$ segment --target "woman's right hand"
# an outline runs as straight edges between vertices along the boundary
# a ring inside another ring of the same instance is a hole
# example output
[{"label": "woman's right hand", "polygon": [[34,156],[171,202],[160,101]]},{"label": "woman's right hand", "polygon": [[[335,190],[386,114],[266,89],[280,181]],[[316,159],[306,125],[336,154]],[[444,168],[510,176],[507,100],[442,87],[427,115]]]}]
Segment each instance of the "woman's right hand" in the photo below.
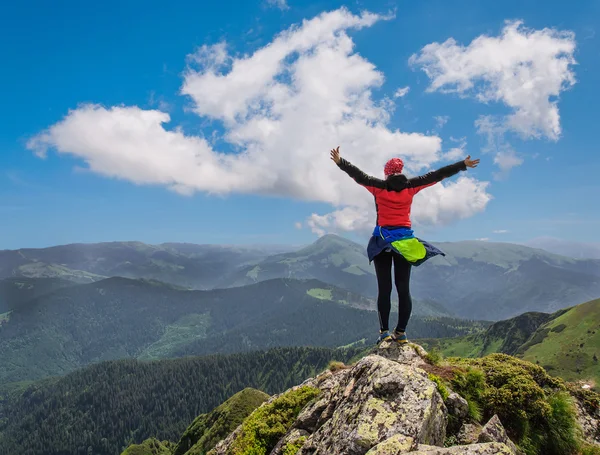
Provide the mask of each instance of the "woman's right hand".
[{"label": "woman's right hand", "polygon": [[341,158],[339,152],[339,147],[340,149],[339,145],[337,148],[331,150],[330,155],[331,153],[331,159],[337,164],[339,164],[341,160]]},{"label": "woman's right hand", "polygon": [[470,168],[476,168],[480,161],[480,159],[471,160],[470,158],[471,158],[469,154],[466,159],[464,161],[465,165]]}]

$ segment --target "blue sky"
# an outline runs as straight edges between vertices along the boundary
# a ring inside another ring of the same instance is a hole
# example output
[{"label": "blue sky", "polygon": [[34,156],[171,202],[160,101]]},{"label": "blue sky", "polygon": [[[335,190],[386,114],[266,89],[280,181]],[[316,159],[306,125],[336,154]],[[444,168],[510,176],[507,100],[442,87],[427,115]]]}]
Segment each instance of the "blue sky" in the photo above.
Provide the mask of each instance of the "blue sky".
[{"label": "blue sky", "polygon": [[[420,230],[431,240],[487,239],[519,242],[543,235],[589,242],[600,242],[600,157],[597,144],[597,102],[600,92],[599,2],[583,0],[578,2],[381,1],[355,2],[289,0],[285,9],[264,1],[168,2],[131,0],[127,2],[16,2],[4,7],[0,20],[3,98],[0,131],[0,248],[40,247],[64,243],[133,240],[155,243],[174,241],[201,243],[304,243],[316,239],[315,225],[307,222],[314,213],[322,217],[349,204],[357,215],[368,219],[346,231],[328,217],[318,228],[341,233],[362,242],[369,238],[363,227],[375,221],[362,203],[353,205],[354,194],[344,174],[330,167],[318,178],[333,180],[319,189],[285,182],[285,175],[304,172],[311,178],[310,161],[299,161],[304,152],[292,128],[276,143],[281,162],[271,172],[269,160],[247,167],[248,173],[281,172],[284,177],[267,186],[239,179],[239,175],[223,174],[228,181],[220,195],[206,193],[206,179],[193,190],[172,191],[168,184],[138,181],[155,178],[156,167],[139,177],[129,167],[114,142],[104,144],[103,116],[85,124],[94,133],[86,136],[79,123],[49,139],[46,158],[39,158],[27,143],[87,103],[167,112],[170,117],[166,131],[182,131],[188,137],[214,138],[211,144],[218,152],[239,153],[239,147],[225,140],[224,113],[204,105],[212,94],[203,78],[201,90],[184,97],[181,92],[192,55],[203,45],[212,46],[226,40],[231,58],[242,58],[270,44],[279,32],[345,6],[349,14],[359,16],[363,9],[382,15],[395,14],[360,29],[342,28],[354,44],[353,51],[383,75],[383,83],[369,92],[374,102],[394,103],[386,128],[441,138],[440,154],[460,145],[449,138],[464,138],[464,152],[482,159],[481,166],[468,174],[479,182],[489,182],[484,191],[492,198],[479,208],[456,208],[461,200],[481,195],[481,188],[472,193],[449,192],[418,201],[422,205]],[[558,96],[559,137],[522,138],[510,130],[501,135],[521,162],[500,178],[494,152],[484,153],[486,138],[477,132],[475,122],[481,115],[508,116],[514,110],[501,100],[481,102],[472,96],[426,90],[432,82],[420,65],[409,65],[409,58],[431,43],[442,43],[451,38],[464,47],[482,35],[500,37],[506,20],[521,20],[526,28],[536,31],[547,27],[574,33],[574,84]],[[363,140],[356,136],[346,144],[339,128],[330,141],[313,142],[323,153],[322,166],[332,166],[326,159],[329,148],[337,145],[370,171],[384,166],[384,154],[352,148]],[[353,71],[324,66],[310,68],[325,77],[350,77]],[[85,156],[108,156],[113,151],[118,154],[102,164],[103,170],[88,170]],[[135,136],[138,144],[153,144],[153,137]],[[401,87],[410,87],[406,96],[396,98],[392,95]],[[446,164],[442,159],[426,163],[432,168]],[[152,152],[168,158],[171,150],[159,149]],[[447,122],[439,128],[435,117],[447,116]],[[124,169],[111,176],[106,166]],[[439,202],[440,214],[428,211]],[[289,152],[288,169],[281,168]],[[213,61],[219,48],[210,48]],[[423,146],[436,148],[430,140]]]}]

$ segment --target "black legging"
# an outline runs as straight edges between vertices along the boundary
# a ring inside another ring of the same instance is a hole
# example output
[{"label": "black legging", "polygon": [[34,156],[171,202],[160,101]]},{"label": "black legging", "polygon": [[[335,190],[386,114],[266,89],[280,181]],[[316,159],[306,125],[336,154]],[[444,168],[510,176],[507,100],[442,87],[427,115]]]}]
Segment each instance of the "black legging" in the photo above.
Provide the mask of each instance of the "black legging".
[{"label": "black legging", "polygon": [[409,285],[411,269],[412,265],[404,258],[400,255],[396,253],[386,252],[382,252],[373,259],[378,283],[378,297],[377,301],[380,325],[381,331],[389,330],[389,318],[391,307],[392,277],[391,275],[392,263],[394,264],[394,277],[399,299],[398,318],[397,331],[405,331],[412,312],[412,302]]}]

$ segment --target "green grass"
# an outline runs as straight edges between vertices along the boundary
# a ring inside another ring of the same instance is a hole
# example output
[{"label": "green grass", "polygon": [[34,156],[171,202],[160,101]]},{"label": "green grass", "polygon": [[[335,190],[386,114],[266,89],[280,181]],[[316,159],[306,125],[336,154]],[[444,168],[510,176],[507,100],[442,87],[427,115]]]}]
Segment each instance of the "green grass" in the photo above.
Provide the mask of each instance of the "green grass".
[{"label": "green grass", "polygon": [[[490,354],[500,352],[500,348],[501,348],[505,340],[501,338],[496,338],[491,340],[490,340],[487,345],[488,346],[483,346],[480,356],[484,356]],[[466,356],[469,357],[473,357],[471,356]]]},{"label": "green grass", "polygon": [[326,289],[314,288],[307,291],[307,294],[311,296],[312,297],[322,300],[327,300],[331,301],[333,299],[332,290],[330,289]]},{"label": "green grass", "polygon": [[483,338],[477,335],[467,335],[469,336],[450,338],[416,340],[416,342],[428,350],[435,349],[444,357],[461,357],[472,358],[480,356],[483,346]]},{"label": "green grass", "polygon": [[523,359],[543,366],[553,374],[570,381],[579,380],[589,380],[595,383],[600,383],[600,365],[597,359],[600,354],[600,298],[593,301],[574,307],[540,329],[540,342],[530,346],[520,355]]},{"label": "green grass", "polygon": [[169,357],[175,351],[182,346],[184,346],[196,340],[206,338],[207,331],[210,326],[210,315],[208,314],[191,314],[182,318],[175,323],[166,327],[165,331],[160,339],[148,346],[138,357],[141,360],[152,360]]}]

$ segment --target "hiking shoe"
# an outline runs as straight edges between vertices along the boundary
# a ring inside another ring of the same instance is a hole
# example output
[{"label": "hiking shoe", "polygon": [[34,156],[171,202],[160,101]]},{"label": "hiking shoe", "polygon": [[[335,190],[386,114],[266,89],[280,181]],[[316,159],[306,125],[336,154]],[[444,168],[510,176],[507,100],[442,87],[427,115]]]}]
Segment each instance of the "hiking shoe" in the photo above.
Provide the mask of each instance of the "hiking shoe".
[{"label": "hiking shoe", "polygon": [[393,338],[389,332],[390,331],[383,331],[382,333],[381,331],[377,342],[377,344],[379,344],[383,341],[392,341],[393,339]]},{"label": "hiking shoe", "polygon": [[392,338],[396,341],[401,344],[408,343],[408,340],[405,332],[400,332],[394,331]]}]

